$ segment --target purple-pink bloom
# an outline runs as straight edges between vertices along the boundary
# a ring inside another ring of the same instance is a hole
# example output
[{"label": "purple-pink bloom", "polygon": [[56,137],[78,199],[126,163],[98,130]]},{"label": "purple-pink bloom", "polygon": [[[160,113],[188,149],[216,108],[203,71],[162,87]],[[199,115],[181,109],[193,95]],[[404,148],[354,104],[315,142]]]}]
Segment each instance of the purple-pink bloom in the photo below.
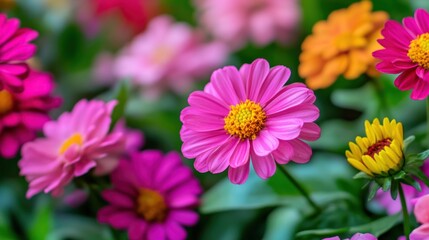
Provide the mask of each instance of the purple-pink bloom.
[{"label": "purple-pink bloom", "polygon": [[163,153],[154,149],[132,154],[131,160],[121,160],[118,167],[111,175],[111,180],[113,188],[102,192],[102,197],[110,204],[98,211],[98,221],[106,223],[117,229],[127,230],[130,239],[146,239],[150,240],[165,239],[186,239],[186,232],[184,227],[196,224],[198,220],[198,215],[193,209],[199,202],[199,196],[202,192],[202,188],[190,169],[182,163],[179,155],[173,151],[163,156]]},{"label": "purple-pink bloom", "polygon": [[248,177],[251,161],[257,174],[264,179],[271,177],[276,171],[276,163],[285,164],[291,161],[299,163],[305,163],[309,161],[312,154],[312,150],[309,145],[301,140],[314,141],[320,137],[320,127],[313,122],[319,117],[319,110],[314,104],[316,98],[313,92],[301,83],[294,83],[284,87],[290,76],[290,70],[284,66],[276,66],[270,69],[269,63],[263,59],[257,59],[251,64],[244,64],[239,70],[231,65],[217,70],[212,74],[211,79],[203,91],[193,92],[188,99],[189,106],[181,111],[181,120],[183,124],[180,135],[183,142],[182,152],[186,158],[195,158],[194,167],[200,172],[220,173],[228,169],[228,175],[231,182],[238,184],[244,183]]},{"label": "purple-pink bloom", "polygon": [[202,77],[220,65],[226,60],[227,54],[227,48],[223,44],[215,42],[207,43],[203,41],[202,36],[188,25],[184,23],[174,22],[169,16],[161,16],[152,20],[148,26],[146,31],[135,37],[133,41],[126,47],[122,51],[118,57],[114,67],[115,72],[117,77],[125,79],[130,78],[133,84],[147,89],[146,93],[154,95],[166,87],[168,87],[178,92],[183,92],[187,90],[192,82],[198,78]]},{"label": "purple-pink bloom", "polygon": [[27,76],[29,69],[28,65],[24,61],[32,57],[36,50],[36,46],[30,43],[29,42],[35,39],[38,35],[37,31],[25,28],[20,28],[20,20],[13,18],[8,19],[5,14],[0,14],[0,90],[5,89],[12,92],[23,92],[23,80]]},{"label": "purple-pink bloom", "polygon": [[240,48],[249,40],[260,46],[263,46],[276,40],[281,43],[286,43],[295,39],[296,33],[299,26],[300,14],[300,10],[299,1],[295,0],[236,0],[232,1],[228,0],[195,0],[195,4],[198,10],[199,14],[200,23],[218,39],[226,42],[234,48]]},{"label": "purple-pink bloom", "polygon": [[429,240],[429,194],[428,194],[419,198],[416,202],[414,212],[416,219],[419,223],[422,223],[422,225],[415,229],[414,229],[410,235],[410,240]]},{"label": "purple-pink bloom", "polygon": [[403,26],[399,23],[393,20],[386,22],[385,26],[381,33],[385,38],[377,40],[384,48],[384,49],[373,52],[373,56],[382,61],[376,65],[376,69],[384,73],[395,74],[399,74],[394,83],[396,87],[403,91],[412,89],[411,98],[415,100],[421,100],[426,98],[429,94],[429,55],[427,54],[429,41],[429,15],[427,11],[423,9],[417,9],[415,13],[414,17],[407,17],[402,20]]},{"label": "purple-pink bloom", "polygon": [[81,100],[76,104],[71,112],[65,112],[55,121],[48,122],[44,125],[43,130],[45,137],[37,139],[24,145],[22,149],[22,158],[18,164],[20,168],[20,175],[24,175],[29,183],[29,189],[26,196],[29,198],[42,191],[46,193],[52,192],[52,195],[57,196],[63,194],[63,189],[74,177],[78,177],[83,175],[95,167],[96,172],[102,173],[106,169],[97,170],[97,168],[103,167],[103,160],[115,155],[119,156],[123,151],[124,145],[122,140],[123,134],[119,132],[109,134],[109,130],[111,122],[111,113],[117,101],[104,102],[99,100],[86,101],[88,100]]},{"label": "purple-pink bloom", "polygon": [[60,106],[62,100],[58,97],[53,97],[52,92],[54,88],[54,83],[52,78],[49,74],[35,71],[30,71],[29,75],[22,81],[23,91],[19,93],[14,92],[7,89],[0,90],[0,155],[5,158],[13,158],[17,153],[21,145],[36,138],[37,131],[40,131],[45,123],[50,120],[49,111]]},{"label": "purple-pink bloom", "polygon": [[[383,207],[385,208],[388,214],[392,215],[401,211],[402,208],[399,197],[395,200],[392,199],[390,193],[379,190],[377,193],[375,200]],[[403,189],[407,205],[408,210],[411,211],[413,206],[412,201],[413,199],[429,194],[429,188],[421,181],[417,179],[420,184],[422,191],[418,191],[413,187],[405,184],[401,184]],[[425,174],[429,176],[429,161],[425,161],[421,169]]]},{"label": "purple-pink bloom", "polygon": [[[369,233],[361,234],[363,233],[357,233],[353,235],[351,239],[344,239],[347,240],[377,240],[377,238],[373,235]],[[325,238],[322,240],[341,240],[340,237],[336,236],[336,237]]]}]

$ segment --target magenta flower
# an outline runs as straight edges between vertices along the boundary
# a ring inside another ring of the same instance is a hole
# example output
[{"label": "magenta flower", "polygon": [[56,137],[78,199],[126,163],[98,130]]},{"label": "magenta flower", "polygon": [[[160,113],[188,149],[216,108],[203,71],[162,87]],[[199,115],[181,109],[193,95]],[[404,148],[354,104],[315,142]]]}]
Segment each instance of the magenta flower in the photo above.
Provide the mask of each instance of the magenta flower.
[{"label": "magenta flower", "polygon": [[399,74],[394,83],[396,87],[403,91],[412,89],[411,98],[415,100],[421,100],[425,98],[429,95],[429,57],[428,53],[429,49],[429,14],[423,9],[416,10],[414,18],[410,17],[403,18],[403,26],[394,20],[389,20],[382,31],[383,39],[377,40],[385,49],[374,51],[373,56],[382,61],[376,65],[376,69],[384,73],[395,74]]},{"label": "magenta flower", "polygon": [[[381,206],[385,208],[388,214],[392,215],[401,211],[402,208],[399,197],[395,200],[392,199],[390,193],[379,190],[376,196],[376,200]],[[401,184],[403,189],[407,205],[408,210],[411,211],[412,209],[412,200],[419,197],[429,194],[429,188],[421,180],[417,180],[420,184],[422,191],[420,192],[413,187],[405,184]],[[421,169],[427,175],[429,175],[429,161],[425,161]]]},{"label": "magenta flower", "polygon": [[410,235],[410,239],[413,240],[428,240],[429,238],[429,194],[419,198],[416,203],[414,211],[414,214],[416,218],[419,223],[422,223],[422,225],[412,231]]},{"label": "magenta flower", "polygon": [[145,93],[154,95],[154,92],[158,92],[166,86],[176,91],[181,92],[186,91],[192,81],[207,74],[210,71],[219,66],[226,60],[227,54],[226,47],[222,44],[214,42],[210,43],[203,42],[201,36],[188,25],[184,23],[177,23],[167,16],[160,16],[151,21],[146,31],[136,37],[130,45],[124,49],[118,57],[114,70],[118,78],[130,78],[135,85],[151,89]]},{"label": "magenta flower", "polygon": [[98,212],[98,220],[103,223],[107,223],[114,228],[128,230],[129,239],[146,239],[150,240],[165,239],[186,239],[186,232],[183,226],[193,226],[198,220],[198,214],[191,209],[199,203],[199,195],[202,191],[198,181],[193,175],[191,170],[182,163],[179,154],[171,152],[164,156],[158,150],[148,150],[132,154],[131,160],[121,160],[118,167],[111,175],[113,189],[103,191],[102,196],[109,204]]},{"label": "magenta flower", "polygon": [[[62,195],[64,187],[75,177],[82,176],[90,170],[102,166],[102,161],[114,154],[118,155],[123,152],[122,138],[123,134],[119,132],[110,134],[108,133],[111,122],[111,113],[117,101],[112,101],[107,104],[98,100],[86,101],[88,100],[81,100],[75,106],[71,112],[64,113],[59,117],[57,121],[52,121],[45,123],[43,130],[46,137],[37,139],[24,145],[22,151],[22,158],[18,164],[20,168],[20,174],[24,176],[29,183],[29,189],[26,194],[28,198],[42,191],[46,193],[51,192],[55,196]],[[96,169],[100,174],[102,171]]]},{"label": "magenta flower", "polygon": [[36,31],[29,29],[19,27],[20,23],[18,19],[12,18],[8,19],[5,14],[0,14],[0,90],[5,88],[13,92],[19,92],[23,91],[23,85],[22,81],[28,73],[28,66],[24,61],[32,57],[36,50],[36,46],[28,42],[32,41],[39,35]]},{"label": "magenta flower", "polygon": [[29,76],[22,81],[23,91],[19,93],[14,92],[6,89],[0,90],[0,156],[7,158],[11,158],[16,155],[21,145],[36,138],[36,134],[50,118],[48,114],[50,110],[59,107],[61,103],[61,98],[51,96],[54,86],[54,82],[49,74],[34,71],[30,71]]},{"label": "magenta flower", "polygon": [[[344,240],[377,240],[377,238],[373,235],[369,233],[361,234],[363,233],[357,233],[353,235],[351,239],[348,238]],[[337,236],[335,237],[325,238],[322,240],[341,240],[341,238]]]},{"label": "magenta flower", "polygon": [[216,38],[227,42],[235,48],[239,48],[249,40],[262,47],[275,40],[281,43],[287,43],[294,39],[296,35],[296,31],[299,26],[300,14],[300,10],[299,1],[295,0],[236,0],[232,1],[228,0],[195,0],[196,6],[199,11],[200,21]]},{"label": "magenta flower", "polygon": [[250,64],[245,64],[238,70],[232,66],[225,67],[214,72],[204,91],[197,91],[191,94],[188,99],[190,106],[185,108],[180,115],[183,126],[181,130],[182,152],[186,158],[196,158],[194,165],[199,172],[206,172],[219,173],[229,168],[228,174],[231,181],[240,184],[245,182],[249,173],[249,167],[251,161],[257,174],[264,179],[271,177],[276,171],[276,163],[285,164],[291,161],[302,163],[308,162],[312,153],[311,148],[301,140],[314,141],[320,137],[320,128],[313,122],[319,117],[319,110],[314,104],[316,98],[313,92],[301,83],[296,83],[283,87],[290,77],[290,70],[283,66],[277,66],[270,69],[269,63],[263,59],[259,59]]}]

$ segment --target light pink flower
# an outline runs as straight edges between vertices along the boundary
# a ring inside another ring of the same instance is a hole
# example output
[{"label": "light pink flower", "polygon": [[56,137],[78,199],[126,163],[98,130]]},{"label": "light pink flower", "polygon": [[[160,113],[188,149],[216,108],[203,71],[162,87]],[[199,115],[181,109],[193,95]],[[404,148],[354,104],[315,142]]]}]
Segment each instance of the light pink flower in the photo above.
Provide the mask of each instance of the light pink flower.
[{"label": "light pink flower", "polygon": [[[391,197],[390,192],[385,192],[380,189],[377,193],[375,200],[383,207],[385,208],[388,214],[392,215],[401,211],[402,207],[401,206],[400,199],[393,200]],[[412,200],[419,197],[429,194],[429,188],[421,180],[417,180],[420,184],[422,191],[420,192],[413,187],[405,184],[401,184],[403,188],[406,201],[408,210],[411,211],[412,209]],[[429,161],[425,161],[421,169],[429,177]]]},{"label": "light pink flower", "polygon": [[61,103],[61,98],[51,96],[54,88],[54,83],[50,75],[42,72],[30,71],[29,76],[22,81],[23,91],[19,93],[14,92],[6,89],[0,90],[0,156],[7,158],[15,157],[21,145],[36,138],[37,132],[41,130],[43,126],[50,118],[48,114],[50,110],[59,107]]},{"label": "light pink flower", "polygon": [[235,47],[241,47],[248,39],[260,46],[263,46],[275,40],[281,43],[289,42],[295,38],[300,18],[300,12],[299,1],[295,0],[236,0],[232,1],[228,0],[195,0],[196,6],[199,11],[200,21],[216,38],[227,42]]},{"label": "light pink flower", "polygon": [[[373,235],[369,233],[361,234],[363,233],[355,233],[357,234],[353,235],[351,239],[344,239],[347,240],[377,240],[377,238]],[[336,236],[336,237],[325,238],[322,240],[341,240],[340,237]]]},{"label": "light pink flower", "polygon": [[429,240],[429,194],[423,196],[418,199],[415,205],[414,214],[416,218],[416,219],[419,223],[423,224],[417,228],[413,230],[410,236],[410,240]]},{"label": "light pink flower", "polygon": [[191,83],[198,78],[203,76],[215,68],[219,66],[226,60],[227,54],[226,47],[222,44],[214,42],[208,43],[204,43],[200,35],[188,25],[184,23],[177,23],[167,16],[160,16],[151,21],[146,31],[136,37],[120,54],[117,59],[114,69],[118,78],[130,78],[135,85],[152,89],[149,91],[158,91],[166,87],[169,87],[174,90],[180,92],[186,91]]},{"label": "light pink flower", "polygon": [[121,160],[119,166],[111,175],[113,189],[102,191],[102,197],[110,204],[98,211],[98,221],[106,223],[117,229],[127,230],[130,239],[134,240],[143,239],[151,240],[166,239],[186,239],[186,232],[183,226],[192,226],[198,222],[198,214],[191,209],[199,203],[199,195],[203,190],[189,168],[182,163],[179,155],[173,151],[164,156],[159,150],[149,150],[132,154],[131,160]]},{"label": "light pink flower", "polygon": [[38,35],[37,31],[25,28],[20,28],[20,20],[13,18],[8,19],[5,15],[0,13],[0,90],[5,88],[13,92],[19,92],[23,91],[23,85],[22,81],[28,73],[28,66],[24,61],[32,57],[36,50],[36,46],[28,42],[33,41]]},{"label": "light pink flower", "polygon": [[263,59],[257,59],[251,64],[245,64],[240,69],[230,66],[217,70],[212,74],[211,79],[203,91],[197,91],[191,94],[188,99],[190,106],[185,108],[181,114],[181,120],[183,124],[180,135],[183,142],[182,152],[186,158],[196,158],[194,165],[199,172],[205,172],[220,173],[229,168],[228,174],[231,181],[240,184],[245,182],[249,173],[250,161],[259,176],[264,179],[271,177],[276,171],[276,163],[285,164],[291,161],[299,163],[309,162],[312,152],[311,148],[301,140],[314,141],[320,137],[320,128],[314,122],[319,116],[319,110],[314,104],[316,98],[313,92],[301,83],[294,83],[284,87],[290,76],[290,70],[283,66],[276,66],[270,69],[269,63]]},{"label": "light pink flower", "polygon": [[419,9],[415,11],[414,18],[408,17],[403,19],[403,26],[399,23],[393,20],[386,22],[385,26],[381,33],[385,38],[377,41],[384,47],[384,49],[373,52],[373,56],[382,61],[376,65],[376,69],[384,73],[395,74],[399,74],[394,83],[396,87],[403,91],[412,89],[411,98],[415,100],[422,100],[429,96],[429,57],[427,47],[429,43],[429,15],[427,11],[423,9]]},{"label": "light pink flower", "polygon": [[[71,112],[63,113],[57,120],[46,123],[43,130],[46,137],[37,139],[24,145],[22,151],[22,158],[18,164],[20,168],[20,174],[26,177],[29,184],[29,189],[26,194],[28,198],[42,191],[46,193],[51,192],[55,196],[62,194],[64,186],[68,184],[74,177],[78,177],[83,175],[92,169],[102,167],[102,161],[107,158],[112,154],[117,155],[123,151],[122,140],[123,134],[119,132],[109,134],[109,129],[111,122],[111,113],[117,101],[112,101],[108,103],[97,100],[88,101],[86,100],[80,100],[75,106]],[[99,173],[104,171],[96,169]]]}]

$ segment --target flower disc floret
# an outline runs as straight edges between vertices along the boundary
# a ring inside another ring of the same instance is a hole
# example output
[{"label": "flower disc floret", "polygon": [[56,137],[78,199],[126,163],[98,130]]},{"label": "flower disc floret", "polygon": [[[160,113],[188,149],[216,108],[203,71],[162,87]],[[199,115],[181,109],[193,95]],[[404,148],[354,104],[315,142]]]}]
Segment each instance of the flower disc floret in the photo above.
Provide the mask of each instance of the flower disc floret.
[{"label": "flower disc floret", "polygon": [[266,119],[266,115],[260,104],[254,102],[250,100],[246,100],[246,101],[230,107],[230,111],[227,117],[224,118],[225,124],[224,129],[232,136],[238,137],[241,139],[250,139],[254,140],[259,132],[263,129]]},{"label": "flower disc floret", "polygon": [[161,194],[156,191],[150,189],[142,188],[139,190],[139,194],[137,198],[137,208],[136,210],[139,215],[143,217],[146,221],[151,222],[161,222],[165,219],[167,212],[167,206],[165,202],[164,198]]},{"label": "flower disc floret", "polygon": [[407,55],[411,60],[413,62],[426,69],[429,69],[429,33],[425,33],[420,35],[415,39],[411,41]]},{"label": "flower disc floret", "polygon": [[353,166],[359,170],[364,172],[370,176],[375,176],[379,175],[386,176],[397,172],[402,168],[403,162],[403,131],[402,124],[396,122],[396,120],[389,121],[389,118],[384,118],[382,126],[377,118],[376,118],[371,125],[369,121],[365,122],[366,137],[356,137],[356,143],[352,142],[349,143],[350,149],[346,151],[347,161]]}]

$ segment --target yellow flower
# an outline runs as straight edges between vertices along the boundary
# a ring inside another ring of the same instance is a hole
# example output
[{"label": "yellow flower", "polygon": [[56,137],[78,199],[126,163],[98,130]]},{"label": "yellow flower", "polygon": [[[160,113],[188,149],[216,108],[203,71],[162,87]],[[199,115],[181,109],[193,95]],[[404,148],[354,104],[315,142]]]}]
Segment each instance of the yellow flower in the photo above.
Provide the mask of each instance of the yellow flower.
[{"label": "yellow flower", "polygon": [[381,11],[371,13],[372,5],[370,1],[362,1],[352,4],[349,8],[337,10],[331,13],[326,21],[320,21],[314,25],[312,34],[305,39],[302,45],[302,52],[300,56],[299,75],[306,80],[307,85],[313,89],[325,88],[331,85],[342,74],[347,79],[352,80],[358,78],[361,74],[365,73],[371,76],[375,76],[379,74],[375,69],[376,59],[372,57],[372,52],[382,48],[376,40],[382,36],[380,32],[388,18],[388,13]]},{"label": "yellow flower", "polygon": [[399,171],[402,167],[403,163],[403,128],[401,122],[397,123],[395,119],[390,122],[388,118],[384,118],[382,126],[376,117],[371,125],[369,121],[365,121],[365,127],[366,137],[356,137],[356,143],[352,142],[349,143],[350,150],[346,150],[346,156],[349,163],[356,168],[370,176],[375,176],[379,175],[386,176],[389,174]]}]

